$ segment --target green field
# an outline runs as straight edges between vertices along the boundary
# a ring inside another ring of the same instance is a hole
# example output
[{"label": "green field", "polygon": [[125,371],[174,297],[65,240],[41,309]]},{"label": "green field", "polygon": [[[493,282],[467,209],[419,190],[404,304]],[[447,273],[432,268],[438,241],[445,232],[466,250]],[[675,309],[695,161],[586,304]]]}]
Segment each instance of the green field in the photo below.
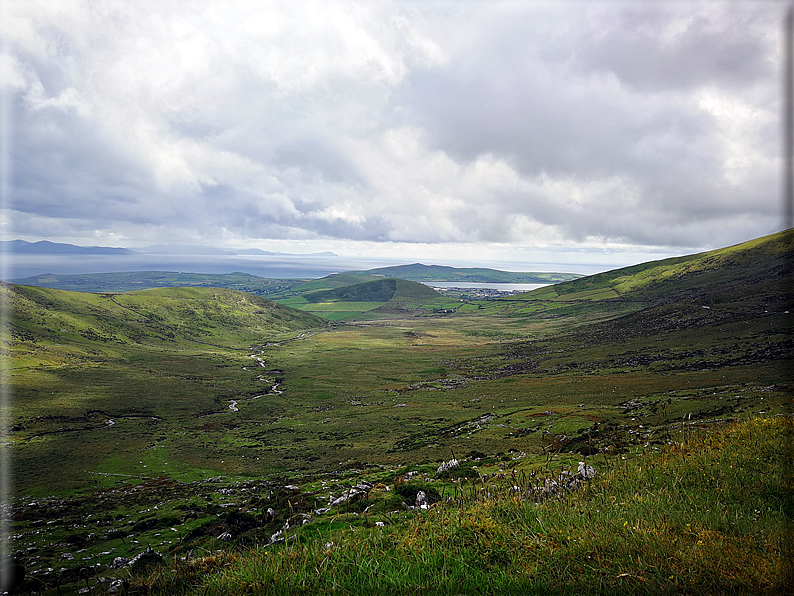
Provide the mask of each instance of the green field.
[{"label": "green field", "polygon": [[[199,549],[229,552],[264,544],[289,519],[310,519],[302,536],[323,541],[342,528],[367,528],[377,521],[392,525],[413,519],[406,507],[421,489],[439,500],[462,487],[459,476],[435,477],[436,466],[456,457],[462,478],[575,468],[584,458],[600,471],[619,465],[643,467],[643,460],[681,441],[693,428],[709,428],[729,420],[782,415],[790,408],[791,294],[784,275],[793,235],[789,232],[720,251],[654,263],[564,283],[508,298],[478,303],[454,302],[410,281],[375,279],[358,284],[318,282],[283,301],[302,310],[229,289],[198,287],[95,294],[4,284],[2,297],[13,309],[5,347],[13,400],[10,438],[14,464],[15,550],[42,586],[75,586],[80,563],[61,557],[84,548],[83,560],[105,567],[116,557],[136,554],[147,544],[171,560]],[[368,498],[318,513],[362,480],[369,483]],[[104,570],[115,578],[128,571]]]}]

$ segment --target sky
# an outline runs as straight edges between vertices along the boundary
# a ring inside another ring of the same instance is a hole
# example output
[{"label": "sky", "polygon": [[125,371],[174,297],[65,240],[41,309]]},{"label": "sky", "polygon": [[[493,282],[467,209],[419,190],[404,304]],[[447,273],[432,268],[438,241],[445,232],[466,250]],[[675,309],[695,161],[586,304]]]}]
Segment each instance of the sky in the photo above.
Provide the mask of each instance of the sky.
[{"label": "sky", "polygon": [[502,263],[512,270],[538,270],[536,263],[620,265],[731,245],[782,229],[780,97],[783,2],[662,1],[338,0],[241,1],[169,0],[0,0],[0,75],[2,131],[0,228],[3,238],[134,248],[157,244],[192,244],[304,253],[320,251],[470,265]]}]

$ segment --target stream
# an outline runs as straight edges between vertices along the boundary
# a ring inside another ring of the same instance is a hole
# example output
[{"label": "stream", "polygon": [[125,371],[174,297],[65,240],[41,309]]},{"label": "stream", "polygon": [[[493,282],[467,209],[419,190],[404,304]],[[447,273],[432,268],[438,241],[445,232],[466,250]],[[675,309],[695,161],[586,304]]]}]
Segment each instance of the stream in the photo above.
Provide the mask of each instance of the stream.
[{"label": "stream", "polygon": [[[257,375],[256,380],[271,384],[270,391],[268,392],[245,399],[240,398],[234,399],[230,399],[228,408],[232,412],[239,412],[239,405],[241,401],[252,401],[262,397],[282,394],[283,390],[278,389],[280,384],[273,379],[268,378],[264,373]],[[279,347],[287,343],[309,338],[318,333],[310,331],[301,334],[293,338],[277,342],[268,343],[264,344],[263,348],[274,347]],[[259,349],[249,357],[255,360],[260,368],[266,368],[266,361],[263,356],[265,349]],[[255,373],[256,371],[244,366],[243,370],[250,372]]]}]

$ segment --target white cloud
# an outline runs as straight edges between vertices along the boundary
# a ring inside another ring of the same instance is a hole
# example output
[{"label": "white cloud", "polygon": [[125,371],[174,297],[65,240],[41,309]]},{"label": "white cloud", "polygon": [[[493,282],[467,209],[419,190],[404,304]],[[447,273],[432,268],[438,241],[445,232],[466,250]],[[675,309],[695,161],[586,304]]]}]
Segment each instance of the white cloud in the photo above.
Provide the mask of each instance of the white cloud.
[{"label": "white cloud", "polygon": [[139,2],[71,0],[55,3],[34,0],[10,4],[4,28],[5,49],[0,61],[5,87],[14,99],[14,224],[17,235],[45,235],[47,229],[118,239],[197,238],[209,242],[265,242],[272,238],[391,243],[494,243],[514,246],[609,243],[684,247],[737,242],[776,229],[779,5],[772,3],[674,3],[356,2],[307,0],[287,3],[182,1]]}]

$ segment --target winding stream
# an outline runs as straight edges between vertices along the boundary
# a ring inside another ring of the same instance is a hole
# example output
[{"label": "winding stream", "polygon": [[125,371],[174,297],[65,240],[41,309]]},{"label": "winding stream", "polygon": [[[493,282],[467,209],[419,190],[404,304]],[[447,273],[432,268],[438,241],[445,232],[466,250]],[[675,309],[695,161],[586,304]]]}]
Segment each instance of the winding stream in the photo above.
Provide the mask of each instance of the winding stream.
[{"label": "winding stream", "polygon": [[[77,432],[92,431],[102,428],[111,429],[120,421],[132,419],[147,419],[155,421],[161,421],[159,417],[151,415],[141,415],[131,414],[116,416],[109,414],[103,414],[107,417],[100,422],[83,426],[44,431],[22,438],[22,440],[27,441],[49,435]],[[269,378],[266,373],[256,375],[256,380],[270,385],[269,391],[249,398],[238,397],[229,400],[228,411],[214,413],[220,413],[239,412],[240,402],[249,402],[264,397],[283,394],[283,390],[279,389],[280,384],[273,378]],[[306,339],[318,333],[318,331],[309,331],[287,340],[263,344],[255,353],[249,355],[255,360],[260,368],[266,368],[266,361],[264,357],[265,348],[278,347],[290,342]],[[243,370],[253,373],[259,372],[244,366]]]},{"label": "winding stream", "polygon": [[[265,373],[257,375],[256,380],[271,384],[270,391],[266,393],[261,394],[245,399],[240,398],[230,399],[228,408],[232,412],[238,412],[240,402],[245,401],[252,401],[262,397],[282,394],[283,390],[278,389],[280,384],[274,379],[268,378]],[[280,347],[287,343],[309,338],[318,333],[317,331],[310,331],[301,334],[293,338],[277,342],[269,342],[263,345],[263,348],[276,347]],[[266,368],[266,361],[263,356],[265,349],[259,349],[249,357],[255,360],[260,368]],[[243,370],[250,372],[255,373],[256,371],[244,366]]]}]

